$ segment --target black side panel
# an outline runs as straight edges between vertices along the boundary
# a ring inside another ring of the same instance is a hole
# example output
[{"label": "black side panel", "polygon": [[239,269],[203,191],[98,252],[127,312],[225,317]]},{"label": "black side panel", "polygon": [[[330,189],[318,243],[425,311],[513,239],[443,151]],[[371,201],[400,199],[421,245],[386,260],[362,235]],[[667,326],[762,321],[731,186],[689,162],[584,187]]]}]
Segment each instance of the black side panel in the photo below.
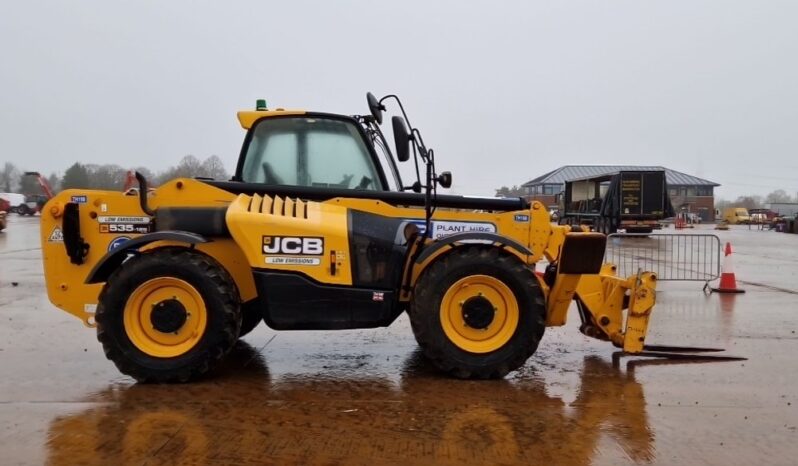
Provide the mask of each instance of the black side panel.
[{"label": "black side panel", "polygon": [[415,259],[416,264],[422,263],[443,247],[448,246],[454,247],[457,242],[466,241],[484,241],[491,242],[502,245],[502,247],[509,247],[514,249],[521,254],[532,255],[533,252],[521,244],[512,239],[492,233],[470,232],[451,234],[428,245],[426,245],[422,251]]},{"label": "black side panel", "polygon": [[599,233],[567,233],[565,239],[560,256],[559,269],[559,273],[566,274],[596,274],[600,272],[603,261],[606,245],[606,235]]},{"label": "black side panel", "polygon": [[225,237],[229,235],[225,218],[227,207],[162,207],[157,209],[155,213],[155,222],[157,231],[181,231],[192,232],[205,237]]},{"label": "black side panel", "polygon": [[664,205],[665,199],[668,195],[665,186],[665,176],[663,172],[651,172],[642,174],[642,214],[662,216],[666,210]]},{"label": "black side panel", "polygon": [[638,172],[631,173],[625,172],[621,174],[620,196],[621,196],[620,214],[639,215],[645,214],[642,210],[642,200],[643,174]]},{"label": "black side panel", "polygon": [[604,200],[600,212],[602,216],[615,219],[619,218],[621,211],[621,192],[620,183],[621,185],[620,175],[614,175],[612,178],[605,194]]},{"label": "black side panel", "polygon": [[349,242],[352,268],[353,284],[357,287],[392,289],[397,289],[400,284],[406,249],[402,226],[405,220],[377,215],[359,211],[349,210]]},{"label": "black side panel", "polygon": [[[199,180],[215,187],[236,194],[253,194],[294,197],[312,201],[323,201],[339,197],[346,198],[369,199],[380,200],[393,205],[424,206],[424,194],[404,192],[377,191],[281,185],[275,185],[229,181],[211,181]],[[434,204],[439,207],[497,211],[511,211],[528,209],[530,204],[522,198],[483,198],[438,194]]]},{"label": "black side panel", "polygon": [[287,273],[256,270],[253,275],[263,308],[264,319],[271,328],[279,330],[325,330],[384,327],[390,325],[401,312],[393,292],[373,289],[321,285],[301,275]]}]

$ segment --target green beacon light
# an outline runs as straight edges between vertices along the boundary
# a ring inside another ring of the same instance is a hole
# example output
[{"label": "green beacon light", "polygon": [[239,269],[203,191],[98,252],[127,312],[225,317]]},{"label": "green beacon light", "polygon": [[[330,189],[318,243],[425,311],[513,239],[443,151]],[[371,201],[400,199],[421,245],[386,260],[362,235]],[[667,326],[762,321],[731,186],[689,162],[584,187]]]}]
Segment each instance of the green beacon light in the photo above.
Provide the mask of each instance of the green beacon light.
[{"label": "green beacon light", "polygon": [[256,102],[256,110],[259,111],[266,111],[267,109],[267,103],[265,99],[257,99]]}]

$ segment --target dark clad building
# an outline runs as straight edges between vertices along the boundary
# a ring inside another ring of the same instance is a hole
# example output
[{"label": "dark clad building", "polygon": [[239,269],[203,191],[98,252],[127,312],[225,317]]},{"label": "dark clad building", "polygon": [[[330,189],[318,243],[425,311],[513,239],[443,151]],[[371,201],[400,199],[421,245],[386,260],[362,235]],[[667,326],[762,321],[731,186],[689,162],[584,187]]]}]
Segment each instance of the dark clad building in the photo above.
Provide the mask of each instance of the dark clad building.
[{"label": "dark clad building", "polygon": [[547,173],[527,182],[522,185],[526,197],[531,200],[537,200],[551,208],[556,208],[558,201],[558,196],[564,189],[564,183],[569,180],[581,179],[624,171],[647,171],[664,170],[673,207],[677,211],[681,210],[697,213],[703,221],[714,221],[714,188],[721,185],[714,182],[663,167],[659,166],[596,165],[566,165]]}]

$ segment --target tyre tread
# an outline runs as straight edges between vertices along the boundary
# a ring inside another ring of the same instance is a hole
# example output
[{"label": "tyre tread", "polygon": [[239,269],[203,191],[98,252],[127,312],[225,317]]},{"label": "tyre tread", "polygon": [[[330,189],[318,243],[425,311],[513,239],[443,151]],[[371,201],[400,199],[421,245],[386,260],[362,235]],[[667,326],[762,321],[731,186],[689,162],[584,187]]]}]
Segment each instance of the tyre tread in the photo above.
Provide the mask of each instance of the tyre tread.
[{"label": "tyre tread", "polygon": [[[100,293],[95,319],[97,326],[97,338],[103,347],[105,356],[115,364],[119,371],[134,378],[139,382],[170,383],[182,383],[205,375],[230,351],[237,340],[241,325],[240,311],[238,293],[232,278],[226,270],[211,257],[185,248],[175,247],[165,247],[141,254],[133,267],[124,264],[111,275]],[[150,371],[131,361],[115,343],[105,328],[110,314],[116,310],[107,309],[103,304],[108,293],[118,283],[123,284],[130,280],[139,268],[147,262],[155,262],[151,265],[172,265],[177,263],[196,268],[213,282],[215,289],[211,292],[219,294],[223,301],[223,338],[215,345],[205,348],[195,364],[172,372]]]},{"label": "tyre tread", "polygon": [[[410,321],[415,337],[428,359],[441,370],[458,378],[467,379],[491,379],[504,377],[507,373],[522,366],[536,350],[545,330],[545,319],[544,312],[535,312],[535,310],[545,310],[545,301],[535,274],[517,258],[494,247],[476,246],[464,246],[449,253],[431,265],[420,277],[415,288],[409,312]],[[483,367],[466,367],[449,357],[441,340],[441,333],[430,327],[422,313],[429,312],[439,313],[439,309],[424,309],[427,303],[437,303],[436,294],[442,292],[435,287],[445,275],[456,266],[458,261],[496,264],[500,267],[521,278],[523,286],[531,293],[534,309],[528,310],[532,313],[530,322],[533,331],[530,338],[515,343],[519,345],[510,357],[497,364]]]}]

